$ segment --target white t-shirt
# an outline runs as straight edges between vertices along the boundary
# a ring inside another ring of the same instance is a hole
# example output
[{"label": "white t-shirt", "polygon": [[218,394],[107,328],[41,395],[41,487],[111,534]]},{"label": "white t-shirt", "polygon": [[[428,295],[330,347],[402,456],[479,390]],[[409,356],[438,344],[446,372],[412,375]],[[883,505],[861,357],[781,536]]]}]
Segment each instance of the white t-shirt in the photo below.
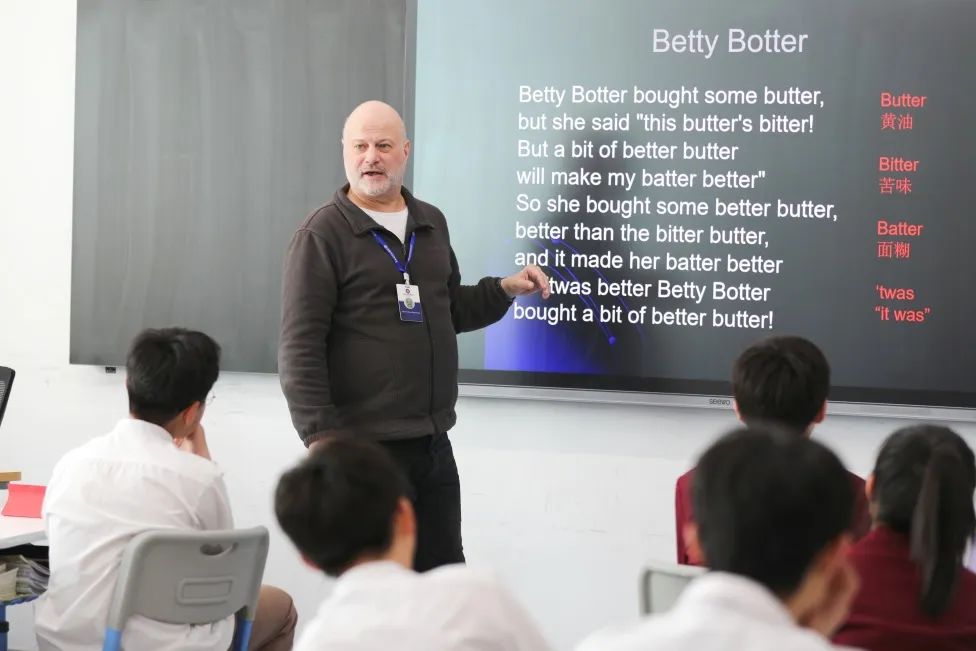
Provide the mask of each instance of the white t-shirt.
[{"label": "white t-shirt", "polygon": [[710,572],[692,581],[670,611],[649,617],[630,627],[602,631],[590,636],[577,647],[577,651],[636,651],[652,649],[656,651],[725,651],[732,649],[755,651],[836,651],[846,647],[836,647],[818,633],[799,626],[781,601],[761,585],[744,577],[726,573]]},{"label": "white t-shirt", "polygon": [[506,651],[540,651],[550,648],[524,610],[491,574],[474,570],[463,565],[450,565],[420,574],[391,561],[377,561],[355,566],[340,576],[331,595],[320,607],[313,620],[309,622],[294,651]]},{"label": "white t-shirt", "polygon": [[[221,469],[213,462],[177,448],[167,430],[142,420],[124,419],[109,433],[94,439],[65,455],[56,466],[46,492],[43,511],[49,544],[51,576],[48,590],[38,601],[35,626],[40,651],[98,651],[102,649],[109,607],[114,594],[121,555],[126,545],[135,535],[151,529],[209,530],[234,528]],[[137,616],[130,618],[123,632],[122,648],[161,651],[209,651],[229,649],[234,631],[233,617],[210,625],[196,626],[165,624]]]},{"label": "white t-shirt", "polygon": [[405,243],[405,235],[408,212],[408,208],[404,208],[396,212],[383,212],[365,209],[362,210],[379,224],[398,237],[402,243]]}]

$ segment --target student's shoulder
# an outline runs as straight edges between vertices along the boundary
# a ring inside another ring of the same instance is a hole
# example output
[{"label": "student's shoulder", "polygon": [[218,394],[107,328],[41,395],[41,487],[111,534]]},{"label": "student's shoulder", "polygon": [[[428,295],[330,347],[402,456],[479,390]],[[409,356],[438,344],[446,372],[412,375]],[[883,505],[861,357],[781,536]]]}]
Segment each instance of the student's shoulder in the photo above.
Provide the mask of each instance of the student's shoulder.
[{"label": "student's shoulder", "polygon": [[647,628],[654,625],[646,620],[636,624],[620,625],[600,630],[590,634],[575,647],[575,651],[638,651],[647,647]]},{"label": "student's shoulder", "polygon": [[208,484],[219,483],[223,481],[224,472],[220,465],[214,461],[184,451],[176,450],[178,455],[186,455],[182,458],[177,457],[178,465],[178,471],[189,478],[198,480],[202,483]]},{"label": "student's shoulder", "polygon": [[[704,648],[722,648],[713,646],[712,641],[718,638],[732,639],[733,637],[727,629],[722,627],[710,627],[697,616],[690,619],[688,613],[670,612],[644,617],[636,621],[611,625],[589,634],[575,647],[575,651],[640,651],[651,648],[669,651]],[[739,648],[753,648],[747,645]]]},{"label": "student's shoulder", "polygon": [[506,586],[499,575],[490,570],[472,568],[466,565],[459,564],[440,567],[420,575],[421,580],[427,583],[425,589],[450,597],[450,601],[460,608],[466,603],[483,604],[493,603],[503,607],[514,601],[514,596]]},{"label": "student's shoulder", "polygon": [[89,440],[63,454],[54,465],[47,487],[45,502],[49,503],[57,501],[63,496],[78,492],[79,488],[92,481],[99,481],[104,475],[107,463],[111,463],[112,447],[106,434]]},{"label": "student's shoulder", "polygon": [[501,587],[502,583],[497,574],[493,571],[481,568],[474,568],[464,564],[452,564],[439,567],[422,574],[421,577],[432,584],[441,585],[483,587]]},{"label": "student's shoulder", "polygon": [[834,649],[826,639],[812,631],[796,627],[770,626],[760,623],[729,625],[710,624],[697,617],[689,618],[688,613],[678,616],[667,613],[645,618],[635,623],[608,627],[589,635],[578,644],[574,651],[639,651],[652,648],[669,651],[705,648],[710,649],[725,648],[725,642],[729,639],[737,639],[737,648],[750,649],[754,651],[770,651],[784,649],[792,651],[826,651]]},{"label": "student's shoulder", "polygon": [[68,469],[95,461],[103,458],[113,450],[108,435],[103,434],[95,437],[67,451],[54,465],[53,476]]}]

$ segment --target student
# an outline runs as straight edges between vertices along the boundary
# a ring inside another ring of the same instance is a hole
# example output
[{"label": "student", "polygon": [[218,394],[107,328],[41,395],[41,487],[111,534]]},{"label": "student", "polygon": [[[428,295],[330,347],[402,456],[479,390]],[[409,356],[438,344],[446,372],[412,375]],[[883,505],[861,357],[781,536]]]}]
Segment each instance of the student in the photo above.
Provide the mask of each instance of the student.
[{"label": "student", "polygon": [[[152,529],[209,530],[233,528],[232,515],[220,468],[211,460],[202,422],[208,395],[218,375],[219,346],[204,333],[172,328],[144,331],[134,339],[126,363],[129,417],[119,421],[113,430],[68,453],[56,466],[47,490],[43,509],[50,549],[51,584],[37,607],[36,630],[40,651],[94,651],[102,649],[110,603],[114,595],[121,555],[129,541],[136,535]],[[162,623],[137,616],[130,618],[123,632],[122,648],[134,650],[173,651],[224,651],[230,647],[234,630],[233,617],[208,625],[191,626]],[[263,586],[261,592],[249,648],[274,651],[291,649],[297,616],[290,597],[280,589]]]},{"label": "student", "polygon": [[843,620],[858,583],[847,557],[853,496],[848,474],[836,456],[825,447],[806,438],[765,429],[749,428],[727,434],[707,450],[698,464],[693,495],[697,524],[688,525],[689,540],[711,571],[692,581],[669,612],[652,616],[629,628],[599,632],[578,647],[579,651],[635,651],[639,649],[712,651],[738,649],[753,651],[822,651],[832,648],[827,638]]},{"label": "student", "polygon": [[976,575],[963,567],[963,558],[976,532],[973,497],[976,486],[976,464],[973,452],[956,433],[945,427],[922,425],[900,429],[884,442],[867,486],[876,527],[851,549],[850,558],[861,578],[862,586],[853,603],[849,619],[837,635],[837,641],[875,651],[958,651],[976,649]]},{"label": "student", "polygon": [[[732,374],[732,386],[736,416],[745,424],[769,422],[783,428],[792,430],[805,437],[809,437],[814,427],[824,420],[830,381],[830,367],[824,355],[816,345],[805,339],[793,336],[766,338],[742,352],[734,364]],[[694,556],[683,533],[687,524],[693,521],[692,486],[695,469],[693,468],[677,479],[675,491],[676,545],[678,563],[700,565],[702,560]],[[864,491],[864,479],[852,473],[848,473],[856,498],[850,529],[855,540],[866,534],[870,526],[870,517]]]},{"label": "student", "polygon": [[386,451],[373,443],[350,438],[328,440],[315,447],[306,459],[281,477],[275,495],[275,509],[280,524],[308,564],[338,579],[329,598],[325,600],[295,647],[299,651],[493,651],[533,651],[549,648],[524,611],[491,575],[459,565],[449,565],[421,574],[411,570],[417,543],[417,521],[407,493],[408,484],[401,470]]}]

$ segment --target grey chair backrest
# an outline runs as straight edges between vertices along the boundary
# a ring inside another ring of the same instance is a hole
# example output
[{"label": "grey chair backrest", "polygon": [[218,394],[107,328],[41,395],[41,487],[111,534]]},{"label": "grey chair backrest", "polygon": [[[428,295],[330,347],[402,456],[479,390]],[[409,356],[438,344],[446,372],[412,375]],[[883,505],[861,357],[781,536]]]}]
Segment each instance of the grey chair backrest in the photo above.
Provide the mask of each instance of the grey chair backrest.
[{"label": "grey chair backrest", "polygon": [[642,569],[640,579],[640,611],[643,616],[668,610],[677,600],[680,594],[691,580],[705,573],[706,569],[702,567],[659,562],[650,562]]},{"label": "grey chair backrest", "polygon": [[262,579],[269,545],[269,533],[264,526],[249,529],[216,531],[190,531],[160,530],[144,532],[131,539],[124,551],[107,624],[108,628],[121,631],[130,615],[140,615],[162,622],[181,624],[204,624],[218,621],[239,612],[248,620],[253,620]]},{"label": "grey chair backrest", "polygon": [[9,397],[15,375],[14,370],[9,368],[0,366],[0,422],[2,422],[4,414]]}]

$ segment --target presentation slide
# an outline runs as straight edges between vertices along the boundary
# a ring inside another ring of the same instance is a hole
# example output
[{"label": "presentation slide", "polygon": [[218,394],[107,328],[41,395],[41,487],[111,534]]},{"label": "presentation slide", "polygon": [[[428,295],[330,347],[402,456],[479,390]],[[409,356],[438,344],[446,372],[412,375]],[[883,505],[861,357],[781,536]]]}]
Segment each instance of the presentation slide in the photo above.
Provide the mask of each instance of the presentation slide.
[{"label": "presentation slide", "polygon": [[976,97],[976,2],[965,0],[776,0],[721,3],[698,0],[536,1],[486,3],[418,2],[413,192],[444,210],[465,281],[511,273],[527,264],[540,265],[551,279],[553,297],[518,299],[503,322],[460,338],[462,381],[485,384],[711,395],[727,392],[732,361],[744,347],[765,336],[795,333],[821,345],[832,365],[832,400],[976,408],[976,353],[970,339],[974,323],[976,164],[972,111]]}]

